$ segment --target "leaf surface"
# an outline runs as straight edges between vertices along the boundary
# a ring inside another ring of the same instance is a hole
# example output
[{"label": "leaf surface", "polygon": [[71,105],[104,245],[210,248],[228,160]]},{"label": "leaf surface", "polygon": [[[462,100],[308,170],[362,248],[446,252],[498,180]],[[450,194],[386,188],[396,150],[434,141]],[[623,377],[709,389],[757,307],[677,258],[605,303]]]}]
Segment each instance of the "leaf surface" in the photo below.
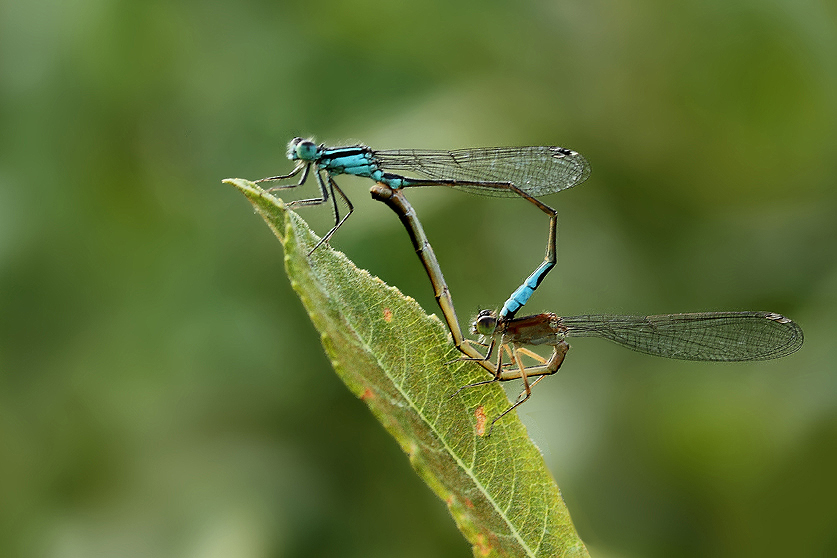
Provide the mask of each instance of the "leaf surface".
[{"label": "leaf surface", "polygon": [[280,201],[244,179],[225,180],[244,194],[284,246],[287,273],[314,324],[337,374],[354,394],[363,400],[404,450],[417,473],[448,506],[458,526],[478,557],[585,557],[589,556],[574,528],[558,488],[537,449],[514,413],[497,422],[490,438],[481,436],[490,420],[510,405],[499,384],[469,388],[451,397],[462,385],[485,379],[485,370],[471,362],[452,362],[460,356],[451,343],[444,325],[433,315],[429,317],[413,299],[356,266],[345,255],[325,245],[307,255],[318,239],[304,221]]}]

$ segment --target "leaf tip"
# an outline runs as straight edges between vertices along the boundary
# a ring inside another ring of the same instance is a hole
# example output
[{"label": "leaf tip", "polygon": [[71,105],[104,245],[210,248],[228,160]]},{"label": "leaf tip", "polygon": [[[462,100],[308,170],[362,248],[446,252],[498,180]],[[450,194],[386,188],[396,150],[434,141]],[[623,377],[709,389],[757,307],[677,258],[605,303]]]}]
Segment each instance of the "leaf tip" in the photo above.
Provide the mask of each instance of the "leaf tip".
[{"label": "leaf tip", "polygon": [[272,195],[255,183],[246,179],[236,178],[227,178],[222,180],[222,183],[231,185],[237,189],[250,199],[258,198],[264,200],[268,200],[284,210],[285,205],[281,198]]},{"label": "leaf tip", "polygon": [[237,178],[227,178],[222,180],[222,183],[231,185],[239,189],[252,188],[258,189],[259,187],[255,183],[245,179]]}]

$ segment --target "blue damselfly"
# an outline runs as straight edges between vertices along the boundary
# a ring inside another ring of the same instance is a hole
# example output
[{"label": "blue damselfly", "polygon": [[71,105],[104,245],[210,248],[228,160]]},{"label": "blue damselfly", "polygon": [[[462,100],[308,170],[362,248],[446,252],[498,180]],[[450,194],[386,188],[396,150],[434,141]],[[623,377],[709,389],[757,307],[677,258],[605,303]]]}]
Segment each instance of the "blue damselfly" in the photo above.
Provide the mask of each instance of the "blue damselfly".
[{"label": "blue damselfly", "polygon": [[[298,163],[289,174],[259,179],[257,183],[289,179],[300,174],[300,180],[295,184],[271,187],[269,191],[302,186],[313,169],[320,191],[319,197],[292,201],[286,205],[320,205],[331,199],[335,224],[312,250],[328,240],[353,212],[353,205],[334,179],[335,175],[346,174],[369,178],[394,190],[423,186],[444,186],[489,196],[520,197],[530,202],[550,217],[550,226],[545,260],[511,296],[500,312],[503,317],[512,317],[528,299],[556,262],[557,212],[536,198],[569,188],[586,180],[591,169],[585,158],[575,151],[555,146],[470,148],[449,151],[413,149],[375,150],[363,145],[331,148],[297,136],[289,143],[287,157]],[[343,199],[349,209],[341,219],[335,192]],[[399,173],[409,173],[417,176],[411,177]]]}]

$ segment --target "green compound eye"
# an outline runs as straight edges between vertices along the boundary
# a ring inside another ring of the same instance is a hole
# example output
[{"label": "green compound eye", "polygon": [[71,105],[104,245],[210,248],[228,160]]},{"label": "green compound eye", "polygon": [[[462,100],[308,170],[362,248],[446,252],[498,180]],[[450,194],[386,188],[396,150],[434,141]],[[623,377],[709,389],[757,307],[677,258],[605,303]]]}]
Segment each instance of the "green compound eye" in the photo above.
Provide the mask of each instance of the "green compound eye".
[{"label": "green compound eye", "polygon": [[497,318],[491,311],[481,311],[473,324],[473,332],[482,335],[492,335],[496,329],[497,323]]}]

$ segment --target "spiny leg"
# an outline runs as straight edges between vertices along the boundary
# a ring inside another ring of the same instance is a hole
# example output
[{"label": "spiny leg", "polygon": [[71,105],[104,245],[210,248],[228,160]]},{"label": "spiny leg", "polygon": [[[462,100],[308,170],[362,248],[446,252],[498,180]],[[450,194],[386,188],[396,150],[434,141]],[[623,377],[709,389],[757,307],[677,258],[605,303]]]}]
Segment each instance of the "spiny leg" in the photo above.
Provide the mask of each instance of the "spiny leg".
[{"label": "spiny leg", "polygon": [[323,180],[321,175],[322,171],[316,168],[314,172],[322,195],[318,198],[313,198],[298,200],[294,200],[286,203],[286,207],[301,206],[310,206],[319,205],[326,202],[329,198],[330,193],[330,189]]},{"label": "spiny leg", "polygon": [[550,375],[556,373],[560,368],[570,347],[570,345],[565,341],[563,340],[554,346],[552,355],[547,363],[545,363],[544,367],[547,371],[544,375]]},{"label": "spiny leg", "polygon": [[[514,346],[511,351],[513,359],[517,365],[524,384],[524,390],[517,398],[515,403],[494,419],[493,419],[487,432],[486,437],[490,437],[491,433],[496,422],[504,416],[526,401],[531,395],[531,387],[529,383],[526,368],[523,366],[517,353],[518,346]],[[541,378],[539,378],[531,385],[534,385]]]},{"label": "spiny leg", "polygon": [[506,344],[503,344],[502,348],[506,353],[510,359],[512,361],[506,366],[509,366],[514,365],[515,361],[516,361],[515,356],[511,348],[510,348],[508,343],[504,343]]},{"label": "spiny leg", "polygon": [[[538,376],[542,377],[556,373],[562,364],[566,354],[570,346],[563,340],[553,346],[553,352],[549,359],[545,360],[539,355],[519,346],[517,348],[517,352],[524,354],[542,362],[543,364],[524,367],[527,377]],[[504,370],[500,381],[512,380],[521,377],[519,370],[515,372]]]},{"label": "spiny leg", "polygon": [[[342,190],[333,179],[331,175],[327,175],[329,188],[332,192],[333,210],[335,218],[335,226],[327,233],[321,239],[308,254],[309,256],[322,244],[327,242],[342,224],[346,221],[353,211],[353,205]],[[343,199],[348,207],[346,214],[341,219],[339,215],[339,211],[336,198],[334,195],[335,190]]]},{"label": "spiny leg", "polygon": [[[535,385],[548,375],[556,373],[560,367],[569,348],[568,344],[563,340],[553,346],[553,353],[548,361],[542,358],[540,355],[518,345],[513,345],[512,358],[517,365],[519,374],[524,383],[524,389],[518,396],[514,404],[493,420],[485,437],[489,437],[495,423],[501,418],[519,406],[531,397],[531,392]],[[536,360],[542,361],[544,365],[528,367],[523,366],[519,356],[522,353]],[[538,373],[538,377],[530,384],[527,377]],[[503,378],[504,380],[513,378]]]},{"label": "spiny leg", "polygon": [[523,354],[532,359],[542,364],[546,364],[547,360],[540,355],[524,347],[518,347],[517,352]]},{"label": "spiny leg", "polygon": [[485,362],[490,360],[492,354],[497,340],[493,338],[489,344],[481,343],[477,341],[473,341],[465,338],[462,343],[474,343],[487,348],[486,354],[481,357],[461,356],[456,359],[446,362],[446,365],[456,362]]},{"label": "spiny leg", "polygon": [[[496,365],[496,370],[491,379],[464,385],[455,391],[450,397],[452,398],[465,389],[489,384],[501,381],[501,374],[503,366],[502,361],[502,350],[498,350],[498,355]],[[489,347],[489,351],[486,356],[486,360],[489,358],[495,344],[495,339],[493,338]],[[461,359],[464,360],[472,360],[470,359]]]},{"label": "spiny leg", "polygon": [[300,161],[290,173],[286,175],[276,176],[263,178],[255,181],[255,183],[259,183],[271,181],[282,180],[290,178],[294,176],[304,169],[302,176],[297,184],[285,185],[277,186],[269,188],[267,191],[271,191],[280,189],[293,188],[302,185],[307,179],[311,165],[311,163],[303,161]]}]

